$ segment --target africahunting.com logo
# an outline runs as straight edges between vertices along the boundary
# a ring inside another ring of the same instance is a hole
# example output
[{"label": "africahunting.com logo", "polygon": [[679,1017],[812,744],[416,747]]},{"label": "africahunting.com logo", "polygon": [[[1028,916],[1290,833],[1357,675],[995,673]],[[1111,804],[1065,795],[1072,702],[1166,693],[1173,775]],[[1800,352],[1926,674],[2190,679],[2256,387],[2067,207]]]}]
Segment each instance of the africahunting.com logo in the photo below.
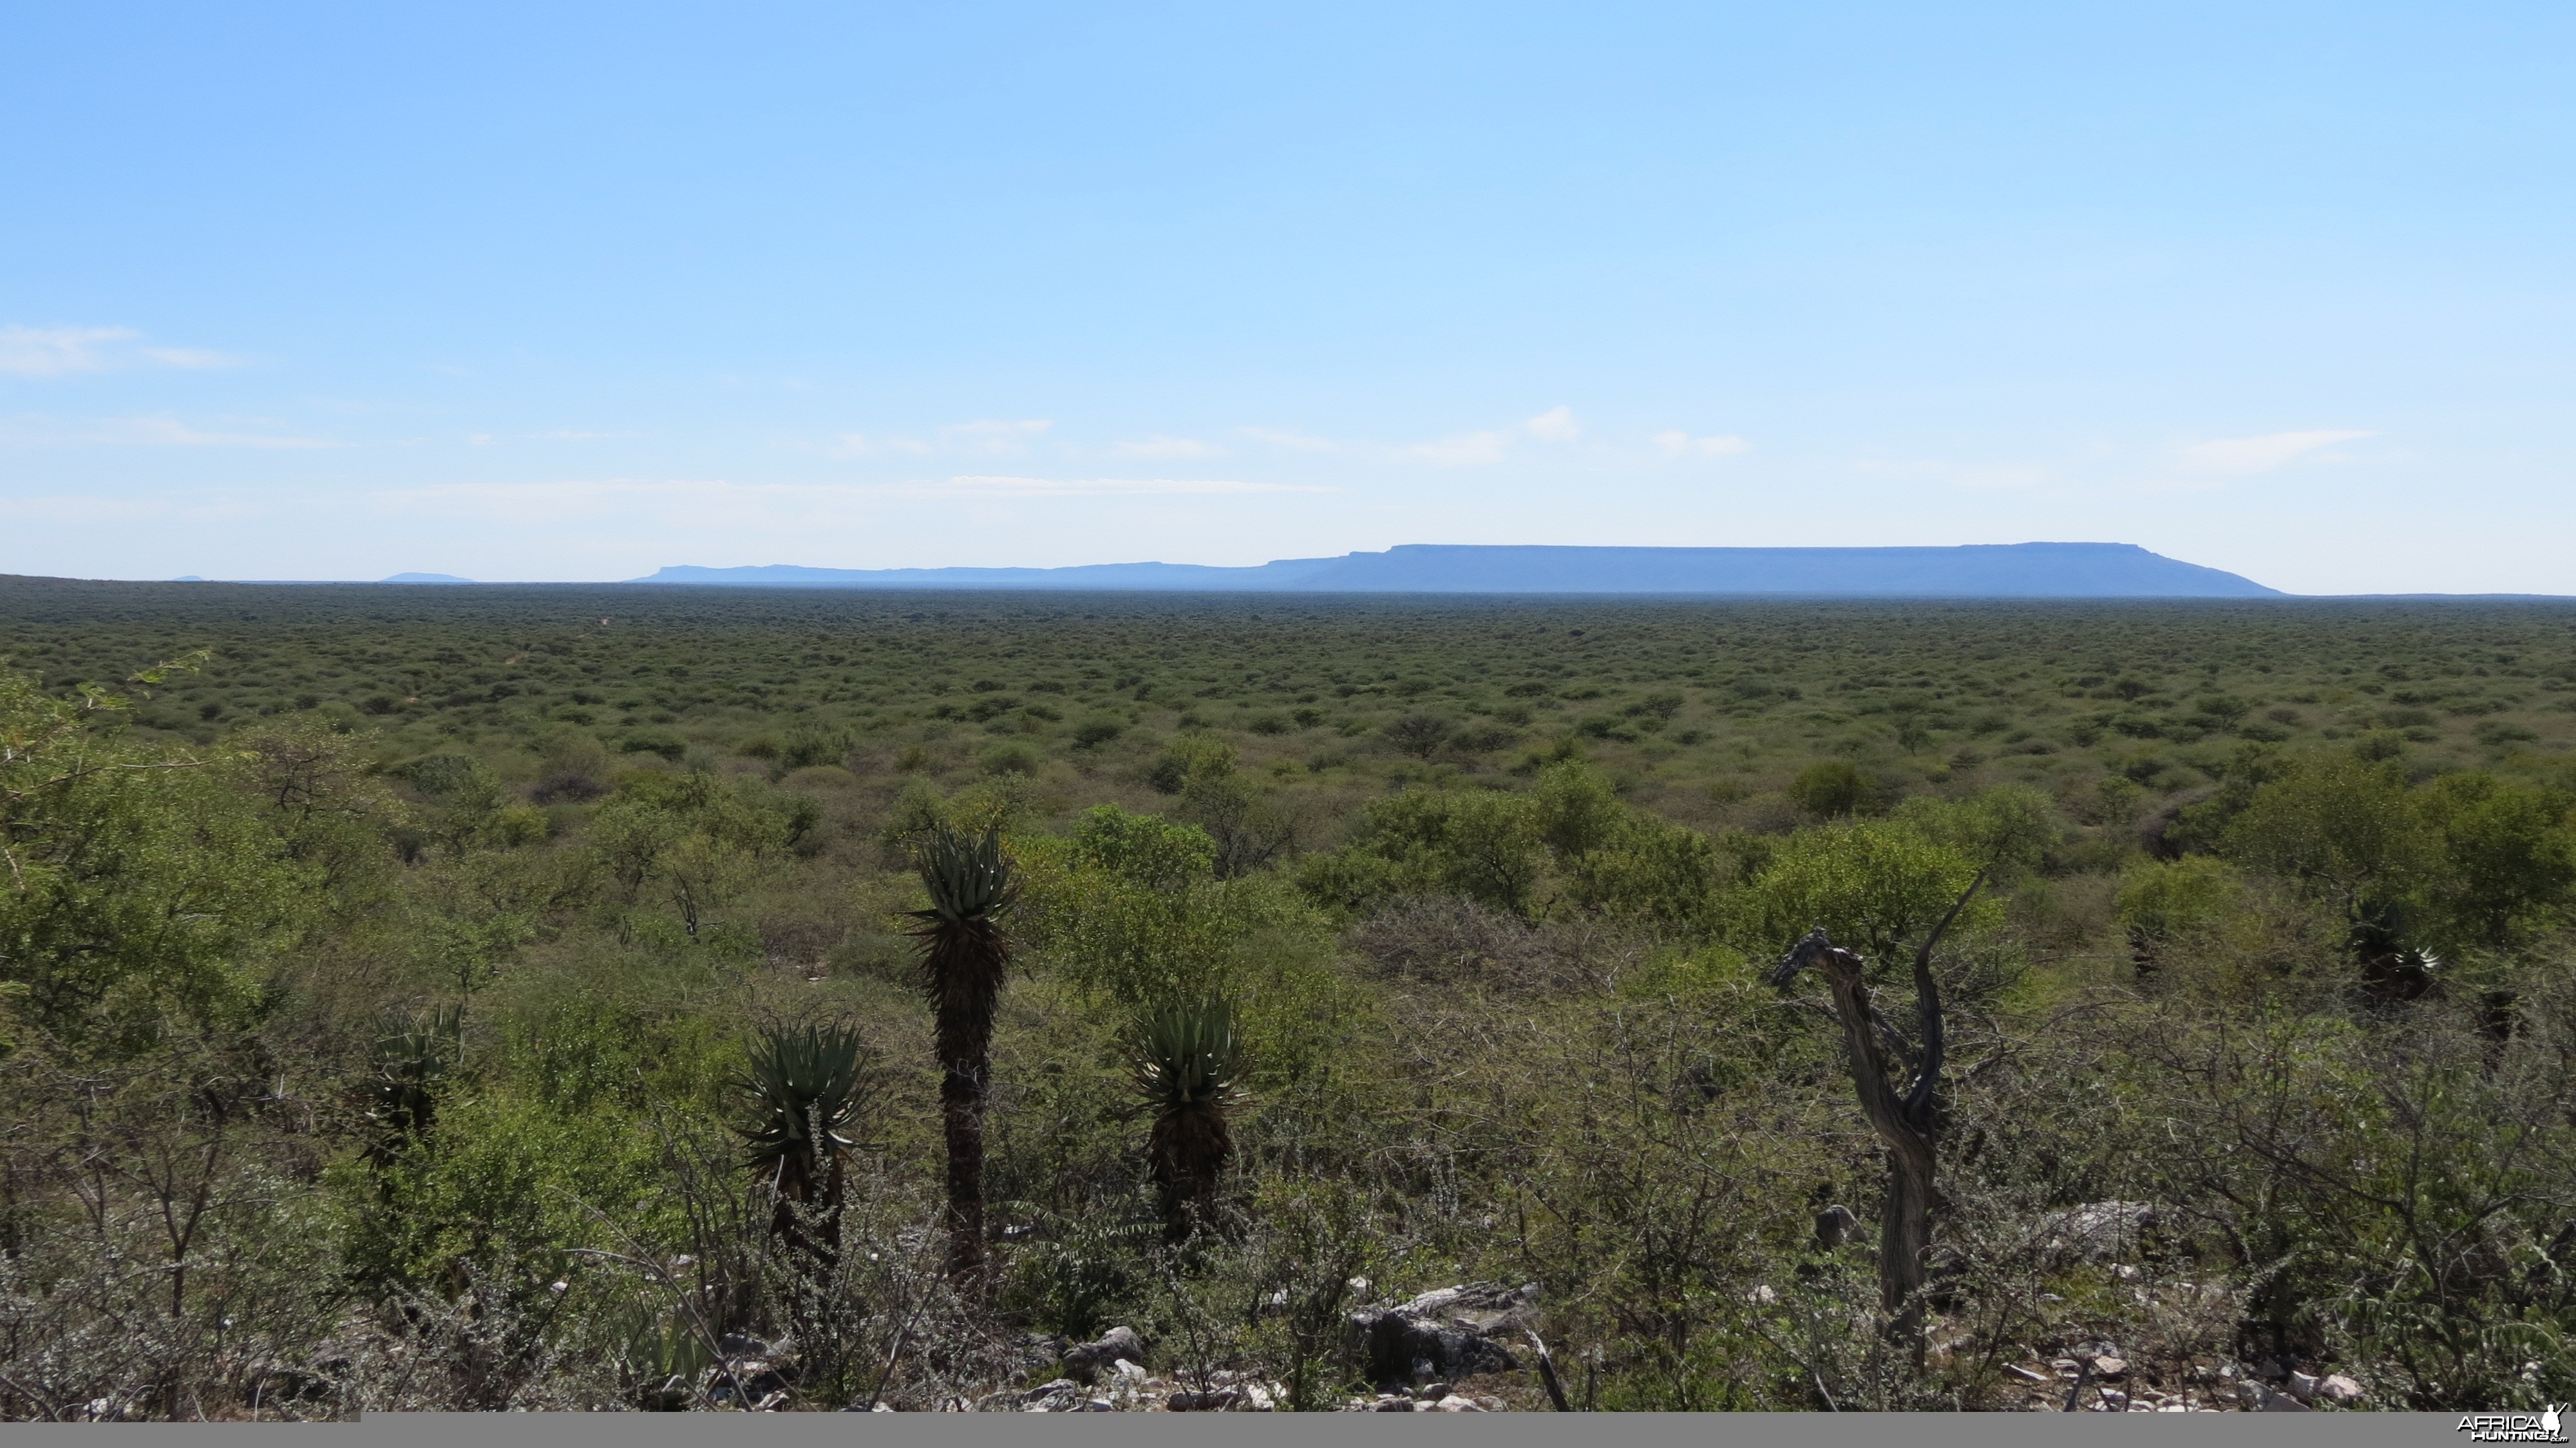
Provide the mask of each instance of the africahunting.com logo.
[{"label": "africahunting.com logo", "polygon": [[2511,1413],[2474,1414],[2463,1416],[2457,1426],[2458,1431],[2468,1434],[2472,1443],[2569,1443],[2569,1436],[2562,1425],[2560,1406],[2552,1404],[2539,1414]]}]

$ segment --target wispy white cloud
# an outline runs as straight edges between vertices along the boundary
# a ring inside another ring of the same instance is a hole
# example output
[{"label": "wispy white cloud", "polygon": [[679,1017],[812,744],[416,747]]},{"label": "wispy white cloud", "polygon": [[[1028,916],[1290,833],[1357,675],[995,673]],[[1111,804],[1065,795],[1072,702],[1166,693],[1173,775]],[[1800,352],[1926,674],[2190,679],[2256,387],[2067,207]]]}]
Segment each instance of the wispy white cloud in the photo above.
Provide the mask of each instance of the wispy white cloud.
[{"label": "wispy white cloud", "polygon": [[696,500],[721,504],[734,485],[718,482],[636,482],[625,480],[561,480],[529,483],[460,483],[378,491],[369,500],[384,511],[466,517],[480,520],[529,525],[566,522],[660,504]]},{"label": "wispy white cloud", "polygon": [[32,524],[88,525],[139,520],[157,516],[166,510],[133,500],[72,495],[54,495],[17,498],[0,496],[0,517]]},{"label": "wispy white cloud", "polygon": [[1523,428],[1532,436],[1541,440],[1567,442],[1577,440],[1581,430],[1568,406],[1558,406],[1528,419],[1523,424]]},{"label": "wispy white cloud", "polygon": [[1942,480],[1951,486],[1974,492],[2021,492],[2048,487],[2063,480],[2061,469],[2041,464],[2013,463],[1953,464],[1944,470]]},{"label": "wispy white cloud", "polygon": [[1872,459],[1855,462],[1854,471],[1864,477],[1950,487],[1973,492],[2017,492],[2043,488],[2066,480],[2064,469],[2050,464],[2007,461],[1965,461],[1931,458]]},{"label": "wispy white cloud", "polygon": [[2376,434],[2365,430],[2302,430],[2239,438],[2210,440],[2184,446],[2178,450],[2185,465],[2198,471],[2235,476],[2261,474],[2334,444],[2368,438]]},{"label": "wispy white cloud", "polygon": [[1048,420],[993,420],[989,419],[945,426],[939,430],[940,440],[948,446],[990,455],[1015,456],[1026,452],[1029,445],[1045,435],[1053,424]]},{"label": "wispy white cloud", "polygon": [[1148,458],[1178,458],[1195,459],[1222,456],[1223,449],[1195,439],[1165,436],[1157,434],[1141,439],[1117,442],[1111,450],[1117,456]]},{"label": "wispy white cloud", "polygon": [[732,528],[798,526],[858,519],[879,512],[889,501],[1024,498],[1152,497],[1337,491],[1328,487],[1214,479],[1053,478],[999,475],[963,475],[887,485],[742,483],[726,480],[559,480],[523,483],[459,483],[383,491],[373,495],[374,505],[389,512],[454,516],[527,525],[573,522],[582,519],[648,517],[661,525]]},{"label": "wispy white cloud", "polygon": [[75,446],[123,447],[154,446],[237,448],[284,450],[322,449],[340,446],[336,441],[275,431],[283,425],[267,418],[234,418],[222,420],[229,428],[254,427],[259,431],[223,430],[196,426],[167,415],[154,416],[60,422],[37,418],[24,418],[0,424],[0,443],[52,447]]},{"label": "wispy white cloud", "polygon": [[[1106,478],[1068,479],[981,475],[953,477],[930,487],[934,493],[1051,497],[1100,496],[1160,496],[1338,491],[1326,486],[1211,479],[1128,479]],[[899,487],[885,491],[918,491]]]},{"label": "wispy white cloud", "polygon": [[2100,444],[2049,458],[1884,458],[1860,460],[1853,465],[1859,475],[1988,493],[2055,491],[2058,496],[2098,495],[2139,496],[2174,493],[2209,493],[2227,488],[2233,479],[2269,472],[2341,443],[2376,435],[2364,430],[2307,430],[2185,444],[2154,455]]},{"label": "wispy white cloud", "polygon": [[1512,442],[1525,436],[1548,442],[1573,442],[1581,436],[1581,429],[1569,407],[1559,406],[1524,420],[1513,428],[1463,434],[1405,448],[1404,454],[1441,467],[1479,466],[1500,463],[1509,456]]},{"label": "wispy white cloud", "polygon": [[867,457],[891,453],[922,456],[933,450],[931,444],[917,438],[849,433],[838,435],[824,450],[827,456],[844,459]]},{"label": "wispy white cloud", "polygon": [[1290,430],[1261,427],[1244,427],[1237,430],[1243,437],[1269,445],[1303,451],[1319,452],[1334,450],[1340,445],[1329,439],[1300,433]]},{"label": "wispy white cloud", "polygon": [[44,326],[0,325],[0,375],[34,378],[100,371],[143,363],[190,370],[220,369],[246,365],[248,358],[209,349],[172,346],[126,347],[143,335],[131,328],[102,326]]},{"label": "wispy white cloud", "polygon": [[1693,457],[1710,458],[1739,454],[1749,450],[1751,444],[1741,437],[1732,434],[1696,436],[1677,429],[1656,433],[1652,439],[1660,452],[1667,457]]},{"label": "wispy white cloud", "polygon": [[136,337],[131,329],[112,327],[36,327],[9,325],[0,327],[0,374],[23,377],[41,377],[101,370],[110,363],[109,345]]},{"label": "wispy white cloud", "polygon": [[1053,428],[1050,419],[1007,420],[988,419],[940,426],[930,438],[853,432],[838,434],[820,449],[826,457],[849,459],[895,455],[924,456],[942,453],[1000,457],[1023,456]]},{"label": "wispy white cloud", "polygon": [[338,447],[333,440],[268,432],[217,431],[200,429],[168,417],[126,419],[119,436],[123,440],[141,444],[198,447],[231,447],[296,450]]},{"label": "wispy white cloud", "polygon": [[1508,455],[1508,437],[1505,433],[1488,431],[1461,435],[1428,443],[1417,444],[1404,450],[1410,455],[1439,467],[1477,466],[1501,463]]},{"label": "wispy white cloud", "polygon": [[247,365],[249,359],[238,355],[208,349],[179,347],[148,347],[140,350],[143,356],[166,366],[190,370],[215,370],[236,368]]}]

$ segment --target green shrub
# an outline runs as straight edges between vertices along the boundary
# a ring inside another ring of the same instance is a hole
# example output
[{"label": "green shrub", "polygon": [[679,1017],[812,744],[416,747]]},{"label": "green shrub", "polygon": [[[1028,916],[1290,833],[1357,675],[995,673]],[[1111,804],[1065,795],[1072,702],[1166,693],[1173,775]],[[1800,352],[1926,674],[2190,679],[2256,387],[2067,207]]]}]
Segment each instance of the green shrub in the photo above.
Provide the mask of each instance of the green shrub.
[{"label": "green shrub", "polygon": [[978,765],[987,775],[1036,775],[1044,770],[1046,763],[1045,753],[1033,745],[1023,742],[1007,742],[991,747],[978,756]]},{"label": "green shrub", "polygon": [[1134,814],[1113,805],[1100,805],[1086,812],[1076,823],[1070,835],[1077,858],[1088,865],[1139,885],[1175,887],[1213,878],[1217,846],[1203,829],[1152,815]]},{"label": "green shrub", "polygon": [[620,742],[619,748],[626,753],[651,753],[676,763],[686,754],[687,743],[676,735],[655,731],[640,731],[626,735]]},{"label": "green shrub", "polygon": [[[204,1026],[249,1020],[264,1005],[264,974],[321,909],[329,840],[303,821],[291,776],[250,751],[208,761],[162,758],[113,738],[96,738],[84,713],[37,692],[22,676],[0,670],[0,846],[5,846],[7,881],[0,894],[0,978],[11,1014],[67,1040],[105,1048],[141,1047],[169,1021]],[[291,794],[277,814],[262,808],[262,786],[275,780]]]},{"label": "green shrub", "polygon": [[1921,797],[1904,801],[1894,818],[1913,827],[1927,838],[1949,846],[1967,858],[1989,867],[2003,880],[2039,869],[2065,834],[2049,797],[2025,785],[2000,785],[1960,801]]},{"label": "green shrub", "polygon": [[[1734,904],[1734,940],[1749,953],[1783,950],[1811,928],[1822,926],[1833,939],[1880,960],[1920,941],[1967,887],[1979,866],[1953,847],[1934,842],[1907,824],[1864,821],[1803,830],[1786,840]],[[1971,928],[1993,920],[1992,897],[1981,897],[1961,920]]]},{"label": "green shrub", "polygon": [[2233,916],[2242,906],[2244,883],[2233,869],[2214,856],[2196,855],[2169,862],[2142,862],[2129,869],[2122,878],[2117,897],[2117,919],[2124,928],[2158,942],[2206,932]]},{"label": "green shrub", "polygon": [[1444,790],[1417,786],[1365,806],[1357,839],[1335,857],[1313,857],[1300,871],[1300,882],[1318,902],[1354,910],[1385,892],[1458,895],[1513,913],[1529,913],[1546,860],[1537,814],[1528,797],[1481,790]]},{"label": "green shrub", "polygon": [[1862,812],[1876,795],[1873,783],[1851,761],[1835,760],[1816,763],[1801,771],[1788,787],[1788,798],[1801,810],[1816,817],[1830,819],[1850,816]]}]

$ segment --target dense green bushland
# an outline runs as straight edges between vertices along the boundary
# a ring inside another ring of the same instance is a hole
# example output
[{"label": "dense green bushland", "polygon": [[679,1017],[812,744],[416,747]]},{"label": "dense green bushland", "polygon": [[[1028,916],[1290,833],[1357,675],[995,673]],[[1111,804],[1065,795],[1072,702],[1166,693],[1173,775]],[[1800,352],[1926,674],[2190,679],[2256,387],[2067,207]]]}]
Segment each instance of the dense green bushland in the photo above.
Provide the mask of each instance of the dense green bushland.
[{"label": "dense green bushland", "polygon": [[[2576,1398],[2576,755],[2576,609],[2544,604],[1877,605],[115,585],[5,580],[0,612],[0,1409],[17,1416],[324,1414],[387,1406],[937,1405],[982,1399],[1113,1323],[1136,1327],[1158,1375],[1250,1372],[1319,1407],[1357,1386],[1346,1311],[1465,1279],[1538,1284],[1542,1329],[1578,1408],[2018,1407],[2017,1366],[2116,1344],[2131,1395],[2235,1403],[2230,1377],[2344,1372],[2380,1406],[2519,1406]],[[1821,984],[1764,973],[1811,926],[1867,957],[1897,1057],[1914,1060],[1910,958],[1973,879],[1983,883],[1934,954],[1948,1037],[1925,1351],[1888,1337],[1871,1255],[1883,1166]],[[1010,872],[988,1046],[935,1026],[922,963],[942,910],[915,863],[996,830]],[[981,1252],[949,1240],[961,1081],[979,1093]],[[736,1382],[741,1336],[794,1340],[793,1373]],[[1833,1203],[1865,1224],[1850,1244],[1818,1238]],[[1536,1406],[1537,1380],[1513,1371],[1486,1388]]]}]

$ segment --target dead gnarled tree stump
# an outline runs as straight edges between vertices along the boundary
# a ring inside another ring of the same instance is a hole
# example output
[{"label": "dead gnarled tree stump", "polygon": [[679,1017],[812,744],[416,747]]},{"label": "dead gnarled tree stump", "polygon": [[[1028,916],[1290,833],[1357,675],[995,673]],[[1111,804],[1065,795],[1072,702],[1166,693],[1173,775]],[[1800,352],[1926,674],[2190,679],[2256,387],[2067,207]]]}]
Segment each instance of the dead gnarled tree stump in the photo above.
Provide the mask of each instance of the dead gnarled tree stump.
[{"label": "dead gnarled tree stump", "polygon": [[1833,944],[1820,926],[1798,941],[1769,974],[1770,983],[1785,991],[1809,965],[1825,976],[1845,1039],[1851,1073],[1864,1112],[1885,1145],[1887,1167],[1878,1256],[1882,1307],[1889,1317],[1890,1335],[1908,1348],[1919,1366],[1923,1352],[1924,1304],[1933,1215],[1939,1200],[1936,1181],[1945,1041],[1939,986],[1930,964],[1936,944],[1984,882],[1982,870],[1941,919],[1916,953],[1913,973],[1919,1028],[1912,1044],[1875,1008],[1861,955]]}]

